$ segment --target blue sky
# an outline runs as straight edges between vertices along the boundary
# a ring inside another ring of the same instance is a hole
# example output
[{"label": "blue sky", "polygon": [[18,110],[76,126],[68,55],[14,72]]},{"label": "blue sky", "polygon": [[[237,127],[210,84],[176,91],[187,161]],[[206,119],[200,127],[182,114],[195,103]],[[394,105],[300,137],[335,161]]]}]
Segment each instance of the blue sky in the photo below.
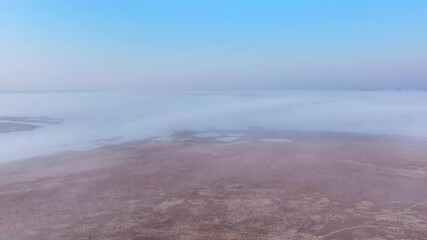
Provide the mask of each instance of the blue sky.
[{"label": "blue sky", "polygon": [[229,90],[307,88],[427,88],[427,0],[332,0],[318,1],[312,0],[286,1],[260,0],[174,1],[170,0],[148,1],[17,1],[5,0],[0,3],[0,90],[69,90],[73,89],[140,90]]}]

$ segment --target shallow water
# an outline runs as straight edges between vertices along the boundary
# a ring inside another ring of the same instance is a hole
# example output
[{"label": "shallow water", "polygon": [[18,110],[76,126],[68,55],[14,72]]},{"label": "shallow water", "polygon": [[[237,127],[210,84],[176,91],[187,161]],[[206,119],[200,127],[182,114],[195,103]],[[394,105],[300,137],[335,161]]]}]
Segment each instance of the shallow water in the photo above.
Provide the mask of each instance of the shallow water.
[{"label": "shallow water", "polygon": [[38,121],[30,123],[41,127],[29,131],[0,134],[0,162],[67,150],[85,150],[104,144],[114,144],[126,141],[154,137],[167,137],[176,130],[184,130],[209,131],[217,129],[243,130],[254,127],[269,129],[317,130],[328,131],[398,134],[427,137],[427,93],[422,91],[285,91],[265,91],[263,92],[213,92],[163,93],[113,92],[76,92],[0,93],[0,120],[23,118],[36,119],[54,119],[55,121]]},{"label": "shallow water", "polygon": [[265,142],[280,143],[290,142],[290,140],[289,139],[277,138],[266,138],[264,139],[260,139],[260,141]]},{"label": "shallow water", "polygon": [[200,132],[202,133],[198,133],[194,134],[195,137],[210,138],[214,138],[223,136],[221,135],[223,134],[212,132]]},{"label": "shallow water", "polygon": [[222,137],[216,138],[218,140],[224,142],[232,142],[237,140],[238,138],[239,137],[227,136],[226,137]]}]

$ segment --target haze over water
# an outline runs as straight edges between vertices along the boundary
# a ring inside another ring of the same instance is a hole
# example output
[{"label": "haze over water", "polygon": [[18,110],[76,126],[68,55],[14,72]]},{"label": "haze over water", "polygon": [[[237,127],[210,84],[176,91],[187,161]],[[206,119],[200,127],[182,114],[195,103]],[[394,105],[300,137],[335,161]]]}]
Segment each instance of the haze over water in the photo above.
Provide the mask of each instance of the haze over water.
[{"label": "haze over water", "polygon": [[393,134],[427,137],[427,93],[423,91],[334,91],[286,91],[206,92],[166,93],[118,92],[17,92],[0,94],[0,117],[40,117],[57,119],[58,123],[45,121],[29,123],[40,127],[33,130],[0,134],[0,162],[69,150],[81,150],[93,148],[101,145],[154,137],[165,137],[178,130],[188,130],[205,131],[211,129],[247,129],[253,127],[261,127],[267,129],[288,129]]}]

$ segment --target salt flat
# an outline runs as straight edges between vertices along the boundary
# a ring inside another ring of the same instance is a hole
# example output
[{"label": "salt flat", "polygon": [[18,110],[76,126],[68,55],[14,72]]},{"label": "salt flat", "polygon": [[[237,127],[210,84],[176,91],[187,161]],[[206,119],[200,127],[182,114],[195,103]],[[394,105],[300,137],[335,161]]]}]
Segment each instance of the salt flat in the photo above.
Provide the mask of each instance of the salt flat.
[{"label": "salt flat", "polygon": [[[3,164],[0,170],[0,239],[226,239],[425,239],[427,235],[427,193],[425,189],[427,180],[426,141],[422,139],[389,135],[319,132],[248,130],[238,140],[231,142],[222,142],[215,139],[194,137],[194,131],[182,131],[174,134],[173,139],[165,141],[147,140],[108,146],[89,151],[64,153]],[[291,142],[263,142],[259,139],[286,138]],[[224,135],[228,132],[219,130],[218,134]]]}]

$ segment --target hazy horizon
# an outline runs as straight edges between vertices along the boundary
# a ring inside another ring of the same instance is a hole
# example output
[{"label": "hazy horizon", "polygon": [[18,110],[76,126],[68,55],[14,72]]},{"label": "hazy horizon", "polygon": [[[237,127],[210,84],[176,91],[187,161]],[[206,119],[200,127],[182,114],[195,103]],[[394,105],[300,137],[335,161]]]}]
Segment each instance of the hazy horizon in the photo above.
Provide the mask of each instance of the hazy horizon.
[{"label": "hazy horizon", "polygon": [[343,240],[427,239],[427,72],[427,0],[0,0],[0,240],[92,239],[199,240],[290,240]]},{"label": "hazy horizon", "polygon": [[[205,92],[167,93],[109,92],[44,92],[34,93],[24,92],[0,93],[0,128],[2,123],[30,124],[39,127],[30,131],[0,133],[0,163],[6,161],[68,150],[90,149],[104,144],[119,143],[131,140],[147,139],[153,137],[167,137],[175,131],[185,130],[204,131],[211,129],[226,129],[243,130],[253,127],[260,127],[266,129],[280,129],[314,131],[352,132],[365,133],[406,135],[427,138],[427,96],[426,91],[300,91]],[[103,139],[115,139],[110,142],[98,142]],[[25,151],[19,150],[25,145]]]}]

